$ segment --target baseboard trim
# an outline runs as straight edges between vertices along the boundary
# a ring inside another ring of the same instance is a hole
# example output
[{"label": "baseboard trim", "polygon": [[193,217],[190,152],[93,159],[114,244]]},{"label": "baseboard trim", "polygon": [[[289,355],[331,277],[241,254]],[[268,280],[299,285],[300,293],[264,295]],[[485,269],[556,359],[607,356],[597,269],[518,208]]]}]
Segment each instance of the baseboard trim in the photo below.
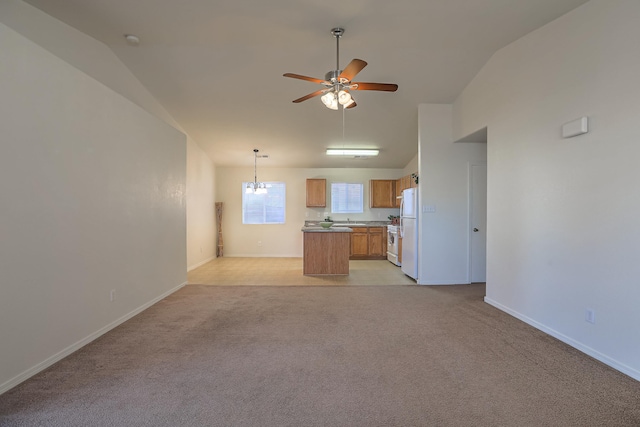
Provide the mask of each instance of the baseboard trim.
[{"label": "baseboard trim", "polygon": [[536,328],[569,345],[620,372],[640,382],[640,371],[630,367],[590,347],[536,321],[495,301],[485,296],[484,301],[498,309]]},{"label": "baseboard trim", "polygon": [[11,379],[0,385],[0,395],[35,375],[76,351],[133,317],[168,296],[185,286],[189,282],[184,282],[130,312],[105,326],[95,332],[71,345],[63,350],[28,369]]},{"label": "baseboard trim", "polygon": [[192,266],[188,267],[187,273],[211,261],[215,259],[216,257],[217,256],[213,256],[209,258]]}]

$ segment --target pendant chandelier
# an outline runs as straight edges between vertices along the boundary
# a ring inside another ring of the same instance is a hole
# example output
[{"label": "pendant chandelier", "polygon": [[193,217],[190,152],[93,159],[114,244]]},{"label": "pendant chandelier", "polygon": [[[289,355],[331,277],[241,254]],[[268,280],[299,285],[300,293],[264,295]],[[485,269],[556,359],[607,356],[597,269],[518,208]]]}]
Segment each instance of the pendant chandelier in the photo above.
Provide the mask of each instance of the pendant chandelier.
[{"label": "pendant chandelier", "polygon": [[254,182],[248,183],[245,190],[246,194],[267,194],[267,187],[265,183],[257,181],[257,161],[259,149],[254,149]]}]

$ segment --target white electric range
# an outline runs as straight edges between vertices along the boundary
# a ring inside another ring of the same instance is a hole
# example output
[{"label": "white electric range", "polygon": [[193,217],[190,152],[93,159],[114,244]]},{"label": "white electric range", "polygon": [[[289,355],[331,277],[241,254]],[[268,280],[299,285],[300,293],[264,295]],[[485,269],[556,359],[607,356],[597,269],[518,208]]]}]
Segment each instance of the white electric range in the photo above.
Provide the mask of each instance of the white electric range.
[{"label": "white electric range", "polygon": [[398,225],[387,225],[387,259],[392,263],[398,266],[401,266],[401,263],[398,257],[399,243]]}]

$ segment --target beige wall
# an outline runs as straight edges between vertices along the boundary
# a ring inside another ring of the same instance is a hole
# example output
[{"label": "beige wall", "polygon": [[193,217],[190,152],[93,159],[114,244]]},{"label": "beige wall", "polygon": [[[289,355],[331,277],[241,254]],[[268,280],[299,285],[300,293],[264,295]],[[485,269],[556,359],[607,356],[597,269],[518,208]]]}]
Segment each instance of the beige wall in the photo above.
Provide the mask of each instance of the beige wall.
[{"label": "beige wall", "polygon": [[[404,176],[409,175],[413,173],[415,173],[419,170],[418,159],[418,154],[416,154],[412,159],[403,169],[402,175]],[[417,147],[418,143],[416,143]]]},{"label": "beige wall", "polygon": [[187,263],[189,271],[215,258],[216,232],[215,221],[215,168],[211,160],[197,144],[191,138],[187,138],[187,231]]},{"label": "beige wall", "polygon": [[106,45],[65,24],[24,2],[19,0],[1,0],[0,5],[0,21],[20,34],[69,64],[100,82],[162,120],[180,130],[180,127],[164,108],[140,83],[131,72]]},{"label": "beige wall", "polygon": [[486,164],[487,145],[483,143],[469,143],[453,142],[452,133],[452,106],[440,104],[420,104],[419,112],[420,165],[421,169],[419,190],[420,206],[435,206],[436,212],[419,213],[419,223],[421,239],[419,239],[419,273],[418,283],[430,285],[470,283],[469,271],[470,219],[469,169],[470,165]]},{"label": "beige wall", "polygon": [[[29,5],[19,0],[4,0],[0,5],[0,20],[8,26],[49,52],[100,82],[175,128],[182,131],[179,125],[107,46]],[[196,142],[188,137],[187,152],[187,256],[189,270],[215,257],[215,225],[213,212],[215,200],[214,166],[212,161],[205,152],[200,149]]]},{"label": "beige wall", "polygon": [[[396,179],[403,175],[403,169],[330,168],[322,169],[288,168],[258,168],[258,180],[263,181],[281,181],[286,183],[286,223],[282,225],[242,225],[242,182],[253,181],[254,172],[253,168],[228,168],[216,167],[217,200],[225,203],[223,224],[224,248],[225,256],[249,256],[302,257],[302,234],[300,230],[305,220],[321,220],[327,213],[335,220],[377,220],[386,220],[389,215],[398,215],[399,209],[369,209],[369,179]],[[364,214],[331,214],[329,189],[332,182],[341,182],[364,183]],[[327,178],[327,208],[306,208],[306,178]]]},{"label": "beige wall", "polygon": [[[497,52],[454,104],[454,140],[488,126],[488,172],[487,301],[635,378],[640,380],[640,317],[639,254],[640,230],[638,226],[640,169],[637,165],[640,152],[638,119],[640,115],[640,57],[637,53],[640,39],[640,2],[625,0],[593,0]],[[567,139],[561,138],[561,125],[582,116],[590,117],[589,134]],[[596,324],[585,322],[586,309],[594,309]]]},{"label": "beige wall", "polygon": [[[184,284],[186,280],[186,136],[86,73],[3,23],[12,19],[11,6],[19,3],[8,1],[0,4],[0,130],[0,195],[3,205],[0,221],[0,392],[8,389],[82,346]],[[52,31],[50,43],[55,44],[56,33]],[[113,289],[116,299],[110,302]]]}]

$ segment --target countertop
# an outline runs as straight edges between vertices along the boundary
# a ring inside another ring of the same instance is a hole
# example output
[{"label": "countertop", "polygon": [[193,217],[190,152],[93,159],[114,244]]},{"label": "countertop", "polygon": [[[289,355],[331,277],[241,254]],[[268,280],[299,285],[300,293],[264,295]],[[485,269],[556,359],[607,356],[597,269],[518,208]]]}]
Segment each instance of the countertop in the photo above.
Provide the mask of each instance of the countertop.
[{"label": "countertop", "polygon": [[320,226],[306,226],[306,225],[302,227],[301,231],[304,232],[330,232],[334,233],[347,232],[352,232],[352,229],[348,227],[337,227],[323,228]]},{"label": "countertop", "polygon": [[[390,221],[351,221],[351,223],[360,224],[365,224],[363,225],[357,225],[354,227],[383,227],[388,225],[392,225]],[[311,221],[307,220],[309,221],[305,221],[304,227],[320,227],[319,224],[320,221]],[[346,225],[350,224],[345,221],[335,221],[335,224]],[[333,225],[330,229],[334,229]],[[346,228],[344,227],[336,227],[339,228]]]}]

